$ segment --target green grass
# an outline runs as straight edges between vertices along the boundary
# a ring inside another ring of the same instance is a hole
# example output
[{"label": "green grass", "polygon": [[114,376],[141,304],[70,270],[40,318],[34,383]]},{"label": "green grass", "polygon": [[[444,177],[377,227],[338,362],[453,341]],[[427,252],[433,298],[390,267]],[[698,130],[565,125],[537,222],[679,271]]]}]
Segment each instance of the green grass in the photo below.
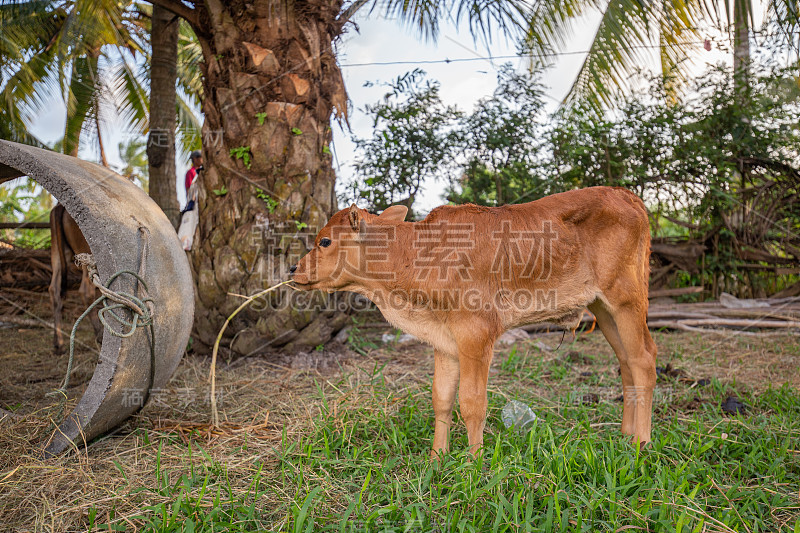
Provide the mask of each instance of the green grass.
[{"label": "green grass", "polygon": [[[474,461],[466,452],[465,430],[457,415],[451,445],[454,451],[437,464],[428,460],[433,424],[429,385],[406,387],[385,378],[377,365],[369,382],[353,385],[347,376],[317,387],[318,409],[302,432],[284,433],[276,459],[266,462],[257,457],[234,468],[216,461],[198,446],[186,446],[182,467],[167,473],[157,461],[152,488],[128,488],[128,497],[139,502],[139,512],[123,521],[108,515],[115,530],[134,530],[126,524],[136,523],[138,531],[398,531],[655,531],[800,531],[800,445],[800,395],[788,386],[754,395],[715,380],[703,389],[669,379],[659,384],[662,399],[655,411],[653,444],[639,452],[618,433],[622,406],[611,398],[589,405],[573,402],[568,392],[573,371],[569,362],[548,362],[513,351],[490,381],[489,408],[484,453]],[[505,428],[499,418],[502,407],[512,397],[530,403],[540,419],[525,435]],[[751,407],[749,414],[732,417],[722,415],[719,403],[734,392]],[[592,377],[591,387],[620,387],[615,376]],[[526,394],[528,384],[546,383],[549,395]],[[248,478],[245,491],[228,479],[234,475]],[[109,529],[90,512],[93,531]],[[161,444],[182,445],[179,440],[161,436]]]},{"label": "green grass", "polygon": [[[639,453],[619,435],[616,426],[589,426],[618,421],[617,406],[567,406],[559,413],[544,413],[534,429],[523,436],[505,429],[497,420],[505,399],[498,394],[489,399],[491,413],[484,454],[472,463],[464,453],[451,455],[434,468],[425,458],[431,438],[432,417],[426,400],[410,394],[400,398],[396,411],[379,417],[371,407],[343,412],[336,418],[329,410],[318,416],[314,432],[298,443],[286,442],[281,464],[284,484],[297,487],[288,526],[291,531],[539,531],[616,531],[627,525],[651,531],[703,531],[704,526],[713,530],[774,531],[781,526],[799,532],[797,488],[800,475],[796,446],[799,397],[787,387],[748,400],[760,413],[749,418],[723,419],[712,408],[696,414],[695,420],[674,416],[660,416],[653,445]],[[454,444],[456,450],[466,449],[464,431],[458,431]]]}]

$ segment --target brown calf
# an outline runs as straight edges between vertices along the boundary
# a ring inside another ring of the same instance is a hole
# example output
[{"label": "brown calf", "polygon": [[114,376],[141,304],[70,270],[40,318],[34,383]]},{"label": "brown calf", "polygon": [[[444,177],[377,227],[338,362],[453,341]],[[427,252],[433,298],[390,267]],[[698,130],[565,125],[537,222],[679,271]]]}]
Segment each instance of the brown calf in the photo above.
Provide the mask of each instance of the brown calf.
[{"label": "brown calf", "polygon": [[[75,268],[73,261],[75,255],[82,253],[91,253],[88,243],[73,218],[69,215],[61,204],[57,204],[51,211],[50,216],[51,240],[51,260],[52,274],[49,292],[53,309],[54,335],[54,353],[59,354],[64,353],[64,335],[61,327],[63,303],[67,288],[67,273],[69,268]],[[82,278],[80,292],[84,306],[88,307],[95,300],[95,287],[91,282],[85,268],[81,268]],[[101,342],[102,327],[98,318],[96,308],[89,315],[94,329],[97,341]]]},{"label": "brown calf", "polygon": [[557,194],[526,204],[490,208],[472,205],[438,207],[419,223],[403,222],[407,208],[393,205],[378,216],[352,206],[335,214],[315,239],[315,247],[290,270],[296,286],[301,289],[344,290],[357,292],[374,301],[389,322],[434,346],[433,404],[436,421],[432,455],[448,448],[448,437],[457,386],[471,450],[476,453],[482,445],[487,405],[487,380],[495,341],[506,329],[546,320],[574,327],[587,306],[597,317],[597,323],[619,359],[624,395],[622,432],[642,444],[651,440],[652,397],[656,378],[656,347],[646,326],[650,239],[648,217],[641,199],[621,188],[596,187]]}]

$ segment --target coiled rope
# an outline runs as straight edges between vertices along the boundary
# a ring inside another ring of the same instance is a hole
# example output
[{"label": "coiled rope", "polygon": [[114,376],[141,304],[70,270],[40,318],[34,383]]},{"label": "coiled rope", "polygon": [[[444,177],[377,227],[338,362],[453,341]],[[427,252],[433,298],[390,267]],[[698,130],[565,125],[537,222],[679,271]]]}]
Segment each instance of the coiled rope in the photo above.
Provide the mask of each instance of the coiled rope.
[{"label": "coiled rope", "polygon": [[[112,275],[105,284],[101,282],[95,261],[91,253],[76,254],[74,258],[75,264],[80,268],[86,268],[90,280],[99,290],[101,294],[77,319],[70,334],[69,355],[67,369],[61,386],[48,394],[48,396],[60,396],[62,411],[67,398],[67,391],[74,361],[74,349],[76,334],[80,323],[96,306],[103,305],[98,311],[98,317],[103,326],[111,335],[122,338],[131,338],[139,327],[147,327],[149,331],[150,362],[149,383],[144,395],[142,406],[147,401],[154,381],[155,364],[154,327],[153,319],[154,313],[154,300],[148,296],[147,285],[143,278],[145,269],[148,244],[148,231],[140,226],[140,231],[143,236],[142,258],[140,264],[139,273],[128,270],[121,270]],[[142,286],[143,298],[124,291],[116,291],[110,288],[111,284],[122,275],[132,276]],[[126,318],[125,314],[129,310],[131,314],[131,319]]]}]

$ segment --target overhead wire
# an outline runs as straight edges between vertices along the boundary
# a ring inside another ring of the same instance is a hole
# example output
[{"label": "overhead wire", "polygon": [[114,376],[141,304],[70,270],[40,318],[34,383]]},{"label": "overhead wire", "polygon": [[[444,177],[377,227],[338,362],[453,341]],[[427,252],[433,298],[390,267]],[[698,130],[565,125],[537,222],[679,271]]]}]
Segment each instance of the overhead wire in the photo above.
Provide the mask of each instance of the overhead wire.
[{"label": "overhead wire", "polygon": [[[549,52],[530,54],[530,53],[502,55],[435,59],[401,60],[403,61],[385,61],[350,63],[341,63],[339,68],[347,68],[373,66],[418,65],[462,63],[468,62],[513,59],[532,57],[543,59],[564,56],[584,55],[590,53],[592,50],[574,50],[576,51]],[[629,46],[630,49],[659,49],[674,46],[674,44],[669,45],[665,44],[643,44]],[[722,40],[716,37],[710,37],[701,40],[687,41],[675,44],[686,45],[703,45],[707,42],[717,42]],[[785,35],[785,32],[770,34],[759,32],[760,35]]]}]

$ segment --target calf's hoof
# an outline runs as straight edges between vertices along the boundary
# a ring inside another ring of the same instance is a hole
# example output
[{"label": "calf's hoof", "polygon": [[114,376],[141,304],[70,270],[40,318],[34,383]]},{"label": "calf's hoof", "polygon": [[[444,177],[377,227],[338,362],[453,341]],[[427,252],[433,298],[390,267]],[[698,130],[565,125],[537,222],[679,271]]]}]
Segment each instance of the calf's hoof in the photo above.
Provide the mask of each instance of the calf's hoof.
[{"label": "calf's hoof", "polygon": [[442,463],[444,459],[445,454],[447,453],[446,450],[438,449],[432,449],[430,453],[430,461],[433,463]]}]

